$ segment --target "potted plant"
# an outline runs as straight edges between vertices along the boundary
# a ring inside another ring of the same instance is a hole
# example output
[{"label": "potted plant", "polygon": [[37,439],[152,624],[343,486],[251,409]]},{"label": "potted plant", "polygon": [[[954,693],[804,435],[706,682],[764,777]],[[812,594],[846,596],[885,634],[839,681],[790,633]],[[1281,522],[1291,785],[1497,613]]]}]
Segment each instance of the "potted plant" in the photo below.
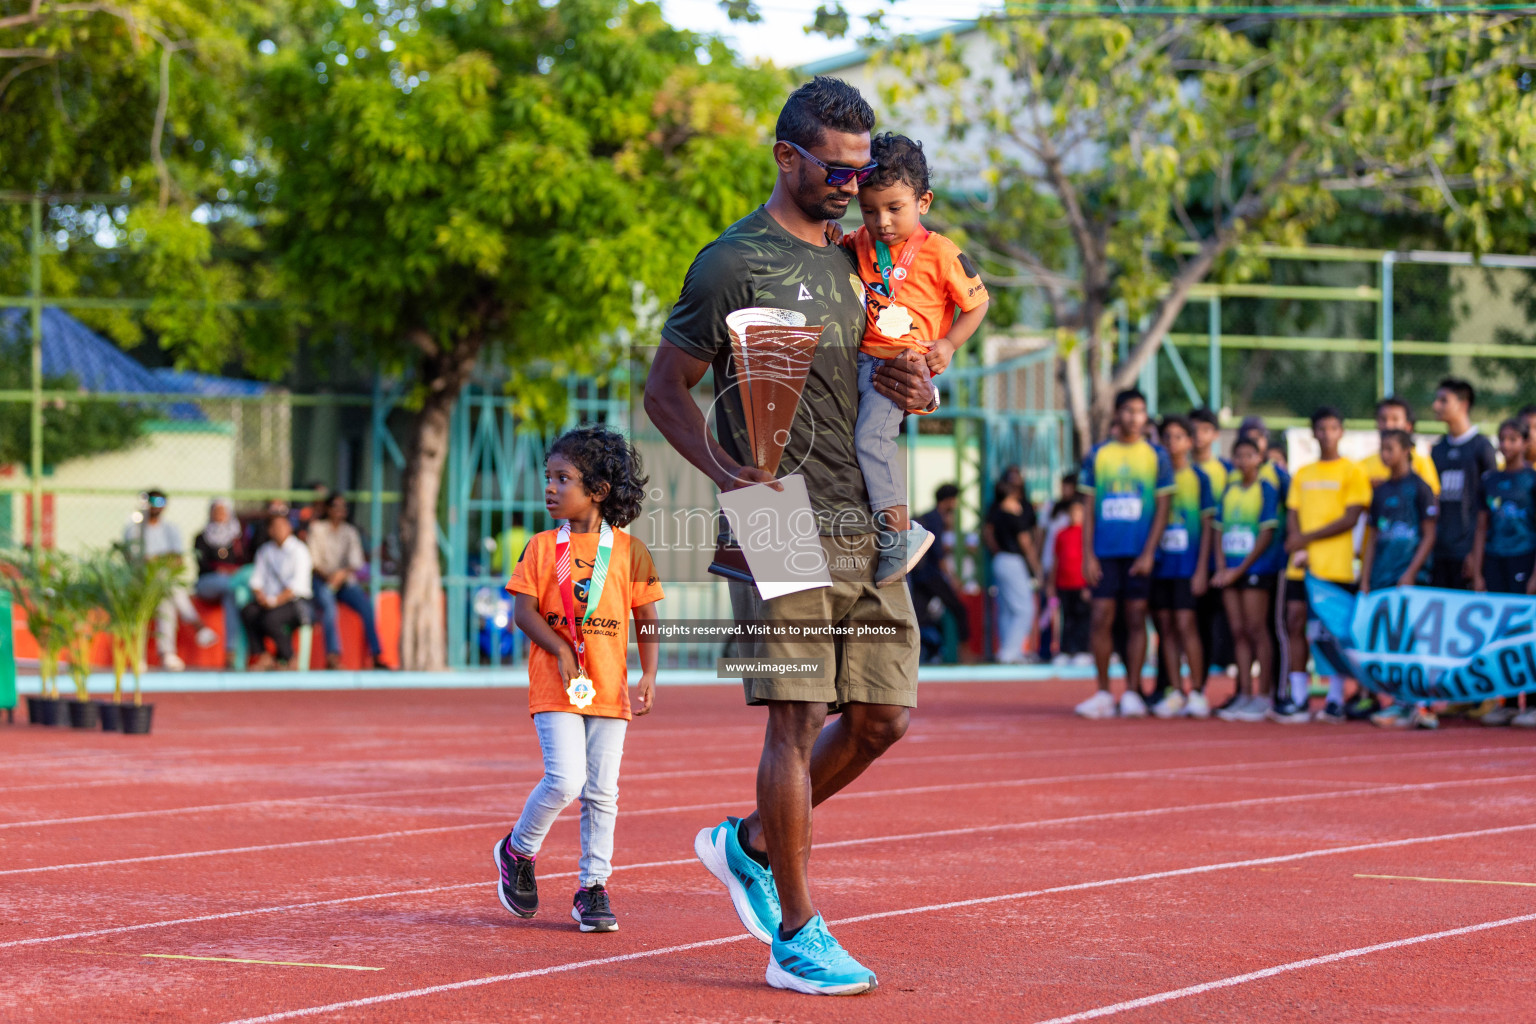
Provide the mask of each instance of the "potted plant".
[{"label": "potted plant", "polygon": [[121,731],[124,677],[130,664],[136,634],[135,625],[140,616],[137,610],[140,604],[143,574],[120,550],[104,551],[90,561],[89,568],[107,617],[104,628],[111,640],[111,653],[114,682],[111,700],[99,702],[99,716],[103,731]]},{"label": "potted plant", "polygon": [[90,699],[88,685],[92,647],[99,626],[104,616],[100,604],[100,591],[87,563],[61,559],[62,577],[60,587],[60,623],[69,660],[69,668],[75,691],[75,700],[66,702],[71,727],[93,729],[99,725],[99,709]]},{"label": "potted plant", "polygon": [[147,734],[151,728],[154,705],[143,703],[141,684],[146,667],[149,632],[160,604],[169,598],[182,573],[182,557],[177,554],[167,554],[148,559],[135,559],[123,548],[120,575],[113,569],[113,593],[105,598],[111,620],[106,628],[113,637],[115,670],[117,681],[114,698],[120,700],[122,672],[120,665],[130,666],[133,674],[133,699],[131,704],[118,704],[122,732],[129,734]]},{"label": "potted plant", "polygon": [[62,627],[62,568],[60,556],[50,551],[21,558],[7,558],[4,564],[4,584],[24,611],[28,629],[39,646],[40,695],[28,697],[29,720],[34,724],[60,725],[65,717],[64,706],[58,695],[57,680],[59,660],[68,638]]}]

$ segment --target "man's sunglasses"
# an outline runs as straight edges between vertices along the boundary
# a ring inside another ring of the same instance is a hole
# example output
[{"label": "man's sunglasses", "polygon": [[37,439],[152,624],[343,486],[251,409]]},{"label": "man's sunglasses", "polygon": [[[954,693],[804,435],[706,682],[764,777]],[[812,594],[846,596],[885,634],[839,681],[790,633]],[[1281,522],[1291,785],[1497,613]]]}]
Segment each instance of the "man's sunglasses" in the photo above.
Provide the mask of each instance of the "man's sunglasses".
[{"label": "man's sunglasses", "polygon": [[830,165],[819,159],[797,144],[783,139],[803,157],[826,171],[825,184],[835,187],[840,187],[855,179],[861,187],[878,169],[879,165],[875,162],[858,168]]}]

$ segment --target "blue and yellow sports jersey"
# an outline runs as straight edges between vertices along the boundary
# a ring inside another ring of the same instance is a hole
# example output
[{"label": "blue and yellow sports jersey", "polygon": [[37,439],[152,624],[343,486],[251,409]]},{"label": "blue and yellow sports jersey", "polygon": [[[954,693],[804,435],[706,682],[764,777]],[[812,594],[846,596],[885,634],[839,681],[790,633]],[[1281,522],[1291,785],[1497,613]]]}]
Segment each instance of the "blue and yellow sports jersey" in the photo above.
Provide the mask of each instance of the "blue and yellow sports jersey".
[{"label": "blue and yellow sports jersey", "polygon": [[1213,490],[1208,476],[1202,469],[1190,466],[1175,471],[1173,492],[1168,523],[1160,540],[1154,571],[1154,578],[1184,579],[1193,577],[1198,566],[1200,540],[1206,517],[1215,514],[1215,502]]},{"label": "blue and yellow sports jersey", "polygon": [[1223,558],[1226,567],[1234,568],[1241,564],[1258,542],[1260,532],[1266,527],[1275,527],[1269,544],[1248,570],[1252,574],[1275,574],[1284,566],[1284,554],[1278,528],[1280,502],[1278,490],[1261,474],[1252,486],[1244,486],[1240,477],[1234,476],[1220,502],[1219,517]]},{"label": "blue and yellow sports jersey", "polygon": [[1094,519],[1094,554],[1100,558],[1135,558],[1141,554],[1149,536],[1154,519],[1157,495],[1172,492],[1174,484],[1171,465],[1166,450],[1145,441],[1126,443],[1110,440],[1098,444],[1085,459],[1078,486],[1092,495]]},{"label": "blue and yellow sports jersey", "polygon": [[1208,478],[1213,495],[1219,498],[1224,493],[1229,477],[1234,471],[1230,463],[1221,457],[1214,456],[1198,464],[1198,468],[1204,472]]}]

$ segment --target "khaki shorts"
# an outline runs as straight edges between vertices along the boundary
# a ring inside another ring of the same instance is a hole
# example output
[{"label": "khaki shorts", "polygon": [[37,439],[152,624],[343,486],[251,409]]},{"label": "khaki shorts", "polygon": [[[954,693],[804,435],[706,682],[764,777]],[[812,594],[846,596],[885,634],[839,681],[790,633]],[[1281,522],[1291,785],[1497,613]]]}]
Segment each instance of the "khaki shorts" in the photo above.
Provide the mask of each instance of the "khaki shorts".
[{"label": "khaki shorts", "polygon": [[905,583],[878,589],[874,583],[876,534],[846,537],[821,537],[834,584],[763,601],[753,585],[732,581],[729,585],[734,615],[737,620],[855,622],[873,620],[897,620],[909,625],[898,640],[849,642],[832,638],[803,641],[767,640],[733,640],[728,653],[730,657],[822,659],[828,669],[823,679],[756,677],[743,680],[748,705],[777,701],[824,702],[835,709],[846,703],[878,704],[916,707],[919,637],[915,613]]}]

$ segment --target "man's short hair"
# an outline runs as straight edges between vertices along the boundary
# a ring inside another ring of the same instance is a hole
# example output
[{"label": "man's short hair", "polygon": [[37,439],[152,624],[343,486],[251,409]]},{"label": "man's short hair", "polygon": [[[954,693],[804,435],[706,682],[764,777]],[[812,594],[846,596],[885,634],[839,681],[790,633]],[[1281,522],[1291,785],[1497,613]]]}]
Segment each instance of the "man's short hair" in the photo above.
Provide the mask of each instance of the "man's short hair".
[{"label": "man's short hair", "polygon": [[948,500],[959,498],[959,488],[950,482],[939,486],[935,492],[935,503],[938,504]]},{"label": "man's short hair", "polygon": [[1237,437],[1232,446],[1232,451],[1235,455],[1237,448],[1245,446],[1252,448],[1255,452],[1261,454],[1258,444],[1253,435],[1248,433],[1244,433]]},{"label": "man's short hair", "polygon": [[1402,410],[1407,421],[1411,427],[1417,422],[1411,406],[1405,399],[1394,395],[1383,398],[1376,404],[1375,413],[1378,418],[1385,409],[1396,407]]},{"label": "man's short hair", "polygon": [[1520,408],[1517,413],[1520,418],[1525,419],[1532,417],[1536,417],[1536,404],[1529,404]]},{"label": "man's short hair", "polygon": [[841,80],[826,76],[817,76],[791,93],[781,110],[776,125],[775,140],[794,143],[808,150],[822,143],[825,130],[857,135],[870,132],[875,124],[875,113],[856,88]]},{"label": "man's short hair", "polygon": [[1310,418],[1310,423],[1314,430],[1320,421],[1326,419],[1334,419],[1342,425],[1344,421],[1344,416],[1338,408],[1333,406],[1321,406],[1314,410]]},{"label": "man's short hair", "polygon": [[1182,430],[1188,437],[1193,438],[1193,428],[1190,418],[1176,414],[1170,414],[1163,416],[1159,429],[1165,434],[1169,426],[1175,426]]},{"label": "man's short hair", "polygon": [[1474,389],[1470,382],[1460,378],[1452,377],[1446,377],[1439,382],[1436,390],[1445,390],[1456,396],[1469,410],[1473,407],[1475,399]]},{"label": "man's short hair", "polygon": [[1406,430],[1393,428],[1381,432],[1380,438],[1383,444],[1390,439],[1411,453],[1414,449],[1413,436]]},{"label": "man's short hair", "polygon": [[1188,419],[1193,423],[1205,423],[1216,429],[1220,429],[1219,419],[1215,412],[1205,406],[1191,410],[1188,414]]},{"label": "man's short hair", "polygon": [[1130,388],[1118,392],[1115,396],[1113,409],[1117,412],[1123,407],[1133,401],[1141,401],[1145,406],[1146,402],[1146,396],[1137,388]]},{"label": "man's short hair", "polygon": [[1497,434],[1501,434],[1506,430],[1512,431],[1524,440],[1529,438],[1529,432],[1526,424],[1523,418],[1519,417],[1506,418],[1502,423],[1500,423]]},{"label": "man's short hair", "polygon": [[871,143],[871,159],[880,166],[867,181],[864,187],[885,188],[900,182],[905,183],[912,187],[916,196],[920,197],[930,190],[929,168],[920,143],[905,136],[893,133],[882,133],[873,137]]},{"label": "man's short hair", "polygon": [[1077,471],[1071,471],[1063,474],[1060,481],[1062,485],[1066,485],[1077,486],[1079,479],[1079,475]]}]

